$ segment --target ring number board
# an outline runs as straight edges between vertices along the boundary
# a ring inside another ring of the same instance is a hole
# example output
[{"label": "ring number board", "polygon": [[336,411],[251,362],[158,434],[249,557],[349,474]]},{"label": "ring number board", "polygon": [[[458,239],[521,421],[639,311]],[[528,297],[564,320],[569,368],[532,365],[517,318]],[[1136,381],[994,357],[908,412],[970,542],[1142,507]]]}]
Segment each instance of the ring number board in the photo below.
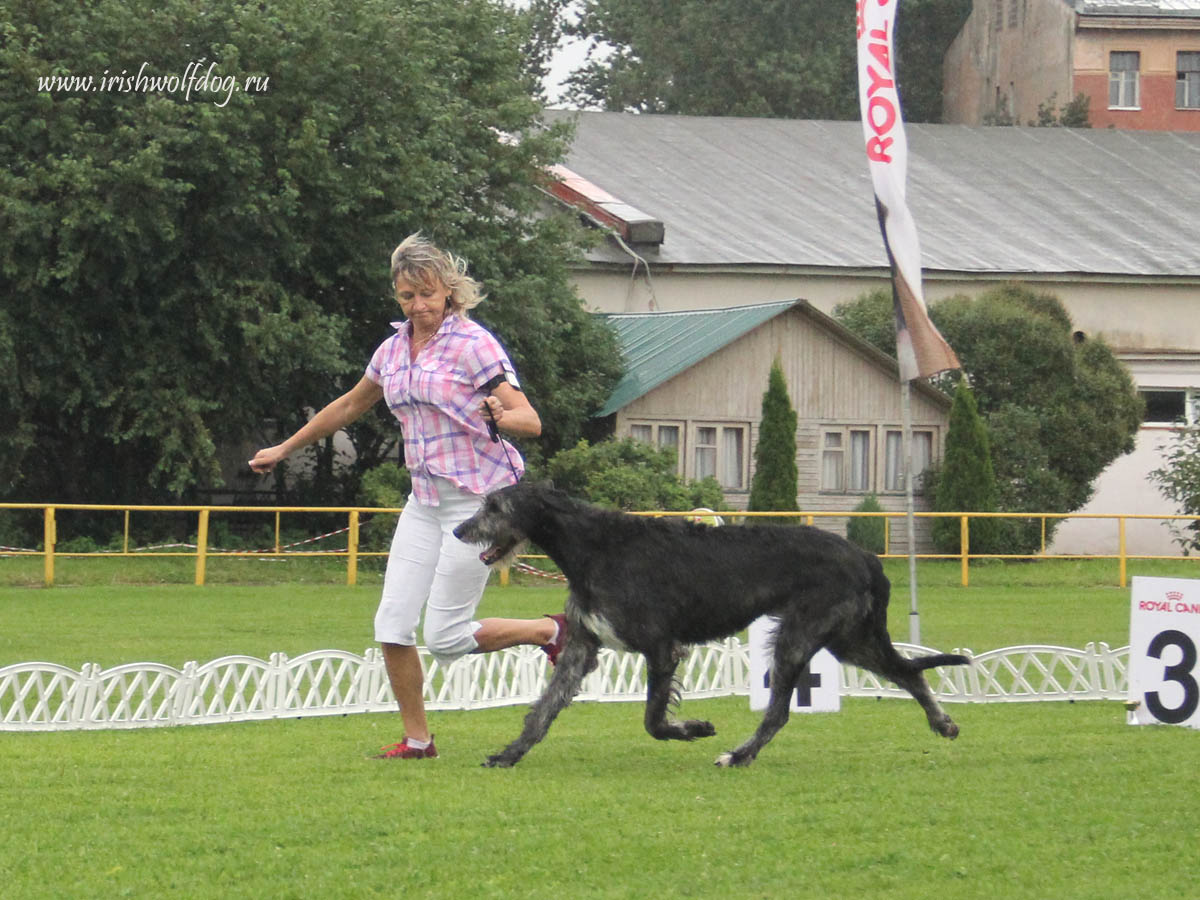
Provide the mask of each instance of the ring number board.
[{"label": "ring number board", "polygon": [[1200,645],[1200,580],[1134,576],[1132,581],[1130,639],[1128,720],[1130,724],[1175,724],[1200,729],[1200,665],[1197,658]]},{"label": "ring number board", "polygon": [[[815,654],[800,677],[791,697],[790,710],[794,712],[835,712],[840,710],[840,683],[841,665],[828,650],[822,649]],[[757,711],[765,710],[769,701],[772,658],[771,653],[773,633],[778,623],[775,618],[764,616],[751,623],[747,633],[750,655],[750,709]]]}]

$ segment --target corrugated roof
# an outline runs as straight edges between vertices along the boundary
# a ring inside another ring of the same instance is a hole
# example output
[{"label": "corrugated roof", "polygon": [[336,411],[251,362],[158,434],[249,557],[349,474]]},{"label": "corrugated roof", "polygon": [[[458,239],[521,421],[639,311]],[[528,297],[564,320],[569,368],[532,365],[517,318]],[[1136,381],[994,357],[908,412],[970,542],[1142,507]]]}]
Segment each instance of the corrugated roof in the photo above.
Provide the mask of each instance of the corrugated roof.
[{"label": "corrugated roof", "polygon": [[601,417],[610,415],[676,375],[686,370],[760,325],[803,301],[789,300],[778,302],[711,310],[603,315],[616,332],[626,365],[626,373],[615,387],[606,405],[596,416]]},{"label": "corrugated roof", "polygon": [[1200,0],[1074,0],[1073,7],[1083,15],[1127,16],[1180,16],[1189,17],[1200,16]]},{"label": "corrugated roof", "polygon": [[[908,200],[920,234],[923,264],[927,270],[1021,275],[1025,273],[1200,277],[1200,244],[1195,211],[1200,208],[1200,133],[909,124]],[[617,113],[548,111],[547,118],[577,117],[576,136],[565,165],[606,191],[663,221],[666,239],[658,248],[636,248],[649,263],[662,265],[886,268],[859,122],[644,115]],[[591,252],[593,262],[629,264],[629,256],[611,243]]]}]

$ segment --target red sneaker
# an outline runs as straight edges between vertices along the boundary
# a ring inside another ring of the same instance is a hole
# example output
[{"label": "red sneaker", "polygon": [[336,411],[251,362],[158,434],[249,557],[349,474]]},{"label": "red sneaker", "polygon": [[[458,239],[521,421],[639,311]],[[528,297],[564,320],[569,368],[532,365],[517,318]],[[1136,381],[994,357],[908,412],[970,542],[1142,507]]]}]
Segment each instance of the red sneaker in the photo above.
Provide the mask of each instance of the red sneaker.
[{"label": "red sneaker", "polygon": [[398,743],[382,748],[382,752],[372,757],[378,759],[409,759],[436,758],[438,754],[431,735],[429,746],[422,749],[410,747],[407,742],[407,738]]},{"label": "red sneaker", "polygon": [[567,620],[564,614],[544,614],[549,618],[555,621],[558,625],[558,632],[556,638],[549,644],[543,645],[542,648],[547,655],[551,664],[555,665],[558,657],[566,643],[568,631]]}]

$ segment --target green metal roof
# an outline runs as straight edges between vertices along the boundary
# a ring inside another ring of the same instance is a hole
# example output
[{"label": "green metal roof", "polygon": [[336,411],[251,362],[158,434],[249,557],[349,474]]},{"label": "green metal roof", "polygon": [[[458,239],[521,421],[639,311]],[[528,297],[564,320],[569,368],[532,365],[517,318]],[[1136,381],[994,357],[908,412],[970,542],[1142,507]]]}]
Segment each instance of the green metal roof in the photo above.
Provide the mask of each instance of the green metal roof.
[{"label": "green metal roof", "polygon": [[610,415],[759,326],[804,301],[788,300],[784,301],[720,309],[670,312],[602,314],[616,332],[627,370],[597,417]]}]

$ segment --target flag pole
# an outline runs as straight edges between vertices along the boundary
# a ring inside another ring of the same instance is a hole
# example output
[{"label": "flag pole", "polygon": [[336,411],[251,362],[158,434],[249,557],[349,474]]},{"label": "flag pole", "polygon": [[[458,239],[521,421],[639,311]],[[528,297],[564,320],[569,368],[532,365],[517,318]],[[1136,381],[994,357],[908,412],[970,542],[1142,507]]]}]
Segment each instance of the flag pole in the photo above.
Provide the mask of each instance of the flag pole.
[{"label": "flag pole", "polygon": [[908,149],[894,68],[894,27],[899,0],[856,0],[856,27],[859,98],[865,148],[884,246],[891,271],[896,328],[896,351],[901,388],[902,444],[910,586],[910,638],[913,643],[921,642],[917,595],[914,493],[912,466],[912,418],[911,381],[961,367],[956,355],[928,317],[922,290],[921,258],[917,231],[905,198]]},{"label": "flag pole", "polygon": [[909,642],[916,645],[921,644],[916,569],[915,521],[914,493],[912,471],[912,435],[911,390],[910,381],[902,379],[901,384],[903,477],[905,486],[908,565],[910,591]]}]

